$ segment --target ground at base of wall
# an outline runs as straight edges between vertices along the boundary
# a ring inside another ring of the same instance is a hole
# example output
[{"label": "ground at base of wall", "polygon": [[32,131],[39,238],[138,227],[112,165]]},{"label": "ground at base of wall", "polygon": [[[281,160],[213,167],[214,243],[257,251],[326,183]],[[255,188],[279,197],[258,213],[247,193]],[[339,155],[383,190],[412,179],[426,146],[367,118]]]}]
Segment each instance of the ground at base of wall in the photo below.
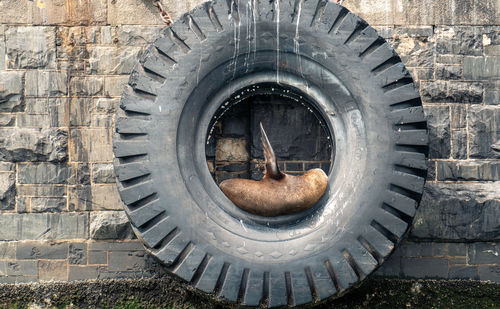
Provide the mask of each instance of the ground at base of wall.
[{"label": "ground at base of wall", "polygon": [[[33,283],[25,284],[0,284],[0,308],[124,308],[128,309],[153,308],[185,309],[190,308],[237,308],[214,300],[208,296],[194,291],[185,284],[167,277],[168,278],[149,279],[95,280],[91,281],[66,283],[62,282]],[[367,279],[357,288],[338,299],[329,300],[306,308],[318,308],[500,308],[500,284],[475,281],[402,280],[398,279]]]}]

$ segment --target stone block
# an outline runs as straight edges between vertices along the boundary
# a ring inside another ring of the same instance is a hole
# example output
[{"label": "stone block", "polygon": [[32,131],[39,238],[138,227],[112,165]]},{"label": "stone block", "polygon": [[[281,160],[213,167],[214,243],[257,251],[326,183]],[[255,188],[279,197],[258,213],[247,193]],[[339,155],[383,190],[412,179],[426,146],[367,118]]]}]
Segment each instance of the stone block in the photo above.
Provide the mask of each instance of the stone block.
[{"label": "stone block", "polygon": [[92,210],[123,210],[123,203],[120,198],[116,185],[115,183],[110,185],[95,185],[91,186],[92,206]]},{"label": "stone block", "polygon": [[62,185],[45,185],[17,185],[17,195],[20,196],[45,197],[62,197],[66,196],[66,186]]},{"label": "stone block", "polygon": [[499,282],[500,282],[500,266],[488,265],[490,266],[479,266],[479,272],[480,280],[484,281]]},{"label": "stone block", "polygon": [[[129,0],[117,1],[107,0],[108,4],[108,23],[112,25],[123,25],[127,24],[146,25],[160,25],[164,24],[160,18],[156,8],[148,1],[134,0]],[[180,14],[186,12],[185,7],[185,1],[176,1],[173,6],[169,6],[163,1],[164,6],[169,8],[169,12],[173,18],[174,18]],[[184,10],[181,12],[177,12],[176,7],[180,7],[181,5]],[[134,16],[134,19],[129,17]],[[139,14],[136,12],[142,12]],[[175,11],[176,15],[173,15]]]},{"label": "stone block", "polygon": [[89,164],[85,163],[78,163],[77,166],[77,184],[82,185],[90,185],[90,169]]},{"label": "stone block", "polygon": [[375,271],[374,275],[376,276],[389,277],[398,277],[400,276],[401,268],[401,260],[400,256],[392,255]]},{"label": "stone block", "polygon": [[426,176],[427,181],[435,181],[436,179],[436,161],[431,160],[427,162],[429,163],[428,164],[427,177]]},{"label": "stone block", "polygon": [[90,188],[90,186],[83,186],[79,185],[77,186],[70,186],[68,191],[69,193],[69,198],[68,205],[69,211],[88,211],[92,209],[92,198]]},{"label": "stone block", "polygon": [[468,111],[469,127],[469,153],[471,158],[500,158],[500,132],[498,129],[500,126],[500,108],[493,106],[471,106]]},{"label": "stone block", "polygon": [[31,200],[31,211],[35,213],[48,212],[59,212],[67,210],[67,198],[45,197],[32,197]]},{"label": "stone block", "polygon": [[26,242],[19,242],[17,246],[16,254],[16,258],[20,260],[29,259],[66,259],[68,255],[68,247],[67,243],[50,243],[38,241],[28,241]]},{"label": "stone block", "polygon": [[141,271],[145,268],[146,264],[146,255],[145,251],[133,251],[129,252],[123,251],[109,251],[109,265],[107,269],[109,271]]},{"label": "stone block", "polygon": [[464,75],[465,79],[470,80],[496,80],[500,79],[500,56],[488,56],[484,57],[464,57]]},{"label": "stone block", "polygon": [[410,233],[410,239],[421,239],[439,241],[463,241],[468,240],[481,241],[494,241],[500,239],[500,192],[498,188],[498,181],[488,183],[427,183],[425,187],[423,197],[414,219],[413,227]]},{"label": "stone block", "polygon": [[96,266],[70,266],[69,269],[69,281],[75,281],[88,280],[97,279],[98,277],[98,267]]},{"label": "stone block", "polygon": [[69,150],[69,155],[72,162],[111,162],[113,159],[112,144],[111,129],[97,128],[91,129],[75,129],[71,130],[71,138]]},{"label": "stone block", "polygon": [[451,122],[450,124],[452,129],[465,129],[467,123],[466,119],[467,113],[466,106],[462,105],[453,105],[449,108],[451,108]]},{"label": "stone block", "polygon": [[30,15],[26,13],[32,8],[33,2],[29,1],[9,0],[2,0],[0,3],[0,12],[3,12],[0,15],[0,23],[15,23],[17,24],[30,23],[31,21]]},{"label": "stone block", "polygon": [[448,55],[450,54],[443,55],[439,54],[437,55],[436,56],[436,62],[437,64],[450,65],[462,65],[464,56],[462,55]]},{"label": "stone block", "polygon": [[438,164],[438,181],[448,181],[452,180],[457,181],[500,181],[500,162],[482,161],[440,161]]},{"label": "stone block", "polygon": [[429,130],[429,157],[438,159],[450,157],[451,150],[450,137],[450,114],[448,106],[424,106],[424,109],[427,121],[427,125]]},{"label": "stone block", "polygon": [[461,129],[459,130],[452,130],[451,138],[452,150],[452,158],[457,159],[467,159],[467,133],[466,129]]},{"label": "stone block", "polygon": [[3,114],[5,115],[0,115],[0,127],[11,127],[15,125],[16,120],[16,116],[13,114]]},{"label": "stone block", "polygon": [[53,0],[37,1],[37,5],[33,7],[33,15],[32,19],[35,24],[51,25],[56,24],[87,25],[105,24],[107,16],[107,8],[106,1],[98,0],[61,1]]},{"label": "stone block", "polygon": [[17,128],[15,129],[2,129],[0,136],[0,159],[13,162],[23,162],[28,161],[35,162],[39,161],[58,162],[67,160],[67,145],[68,141],[67,132],[64,130],[52,128],[41,129],[29,128]]},{"label": "stone block", "polygon": [[34,240],[55,239],[59,240],[72,239],[88,239],[88,214],[62,213],[40,213],[38,214],[6,214],[0,215],[0,226],[4,227],[0,232],[1,239],[6,240]]},{"label": "stone block", "polygon": [[70,94],[73,96],[93,96],[102,95],[103,90],[104,86],[102,77],[88,76],[84,77],[76,76],[71,78],[70,83]]},{"label": "stone block", "polygon": [[144,245],[140,242],[136,240],[130,241],[121,241],[117,240],[115,241],[99,241],[89,242],[88,246],[88,250],[99,251],[136,251],[144,249]]},{"label": "stone block", "polygon": [[115,239],[130,239],[134,236],[129,222],[125,212],[121,211],[96,211],[90,213],[90,234],[91,238],[96,240]]},{"label": "stone block", "polygon": [[216,142],[216,161],[247,161],[249,158],[248,148],[246,139],[228,138],[219,138]]},{"label": "stone block", "polygon": [[93,114],[114,115],[116,109],[119,105],[120,103],[120,99],[100,98],[95,98],[92,105],[91,111]]},{"label": "stone block", "polygon": [[27,197],[16,197],[16,211],[19,213],[27,213],[30,209],[30,205],[31,199]]},{"label": "stone block", "polygon": [[44,71],[30,70],[26,74],[26,84],[25,95],[28,96],[40,97],[55,96],[64,96],[68,93],[67,84],[67,72]]},{"label": "stone block", "polygon": [[96,46],[89,49],[90,56],[89,61],[89,74],[130,74],[138,59],[138,57],[142,47],[125,46],[119,45],[121,46]]},{"label": "stone block", "polygon": [[53,69],[56,67],[55,62],[56,53],[55,42],[55,27],[42,27],[20,26],[10,26],[5,30],[7,67],[11,69]]},{"label": "stone block", "polygon": [[16,167],[17,166],[13,163],[7,162],[1,162],[0,160],[0,172],[6,172],[15,171]]},{"label": "stone block", "polygon": [[436,28],[437,41],[436,46],[436,52],[439,54],[444,54],[467,55],[469,56],[474,55],[479,56],[483,54],[482,35],[484,30],[483,27],[468,27],[446,26]]},{"label": "stone block", "polygon": [[[463,71],[461,66],[455,65],[438,65],[436,68],[436,79],[441,80],[458,80],[463,79]],[[465,78],[468,79],[470,78]]]},{"label": "stone block", "polygon": [[410,278],[423,278],[432,279],[430,278],[439,279],[448,278],[448,260],[444,258],[421,258],[401,257],[401,267],[403,276]]},{"label": "stone block", "polygon": [[433,252],[434,256],[458,256],[465,257],[467,253],[467,245],[464,243],[433,243]]},{"label": "stone block", "polygon": [[38,276],[40,281],[68,281],[68,264],[67,260],[39,260],[38,263]]},{"label": "stone block", "polygon": [[112,164],[110,163],[95,163],[97,164],[92,164],[92,182],[95,184],[114,184],[116,180],[115,179],[114,168]]},{"label": "stone block", "polygon": [[37,98],[27,97],[29,98],[25,98],[25,112],[28,114],[44,115],[48,115],[49,113],[49,102],[48,98]]},{"label": "stone block", "polygon": [[37,265],[37,261],[31,260],[19,260],[15,261],[0,261],[0,276],[36,276],[38,273]]},{"label": "stone block", "polygon": [[50,125],[50,118],[46,115],[40,115],[24,114],[20,114],[18,115],[17,116],[17,125],[18,127],[27,128],[48,128]]},{"label": "stone block", "polygon": [[474,266],[451,266],[449,270],[449,279],[471,280],[479,280],[479,274],[478,267]]},{"label": "stone block", "polygon": [[127,84],[129,79],[129,78],[128,74],[124,76],[109,76],[105,77],[104,94],[106,96],[114,97],[118,97],[121,96]]},{"label": "stone block", "polygon": [[478,242],[469,244],[468,249],[468,253],[469,263],[473,265],[484,264],[498,264],[500,260],[500,244],[496,243],[488,243]]},{"label": "stone block", "polygon": [[402,32],[394,36],[393,46],[405,65],[408,67],[434,67],[434,40],[425,36],[415,35],[411,33]]},{"label": "stone block", "polygon": [[0,112],[5,113],[18,112],[24,110],[24,98],[23,94],[24,88],[24,72],[16,71],[9,71],[7,72],[0,72]]},{"label": "stone block", "polygon": [[88,251],[88,264],[91,265],[107,265],[108,263],[107,256],[107,252],[105,251]]},{"label": "stone block", "polygon": [[4,25],[0,25],[0,70],[5,70],[6,66],[5,55],[5,46],[4,29]]},{"label": "stone block", "polygon": [[14,210],[15,208],[16,185],[15,184],[15,173],[0,173],[0,210],[4,211],[5,210]]},{"label": "stone block", "polygon": [[147,44],[153,43],[160,35],[160,33],[163,27],[161,26],[128,25],[124,25],[117,28],[117,35],[118,41],[120,45],[129,46],[139,46],[143,47]]},{"label": "stone block", "polygon": [[492,81],[484,84],[484,103],[488,105],[500,105],[500,81]]},{"label": "stone block", "polygon": [[68,255],[69,260],[69,264],[74,265],[83,265],[87,264],[87,247],[86,243],[71,243],[69,246],[69,252],[68,250],[69,256]]},{"label": "stone block", "polygon": [[48,98],[48,108],[50,123],[50,127],[65,127],[69,126],[68,116],[69,110],[68,98]]},{"label": "stone block", "polygon": [[429,103],[469,103],[474,104],[483,102],[483,87],[482,83],[476,82],[448,81],[436,81],[432,82],[421,82],[420,93],[424,102]]},{"label": "stone block", "polygon": [[84,126],[90,126],[90,111],[92,99],[90,98],[70,98],[69,125],[72,126],[77,127]]},{"label": "stone block", "polygon": [[14,260],[16,257],[16,252],[17,242],[7,242],[4,241],[0,242],[0,260]]}]

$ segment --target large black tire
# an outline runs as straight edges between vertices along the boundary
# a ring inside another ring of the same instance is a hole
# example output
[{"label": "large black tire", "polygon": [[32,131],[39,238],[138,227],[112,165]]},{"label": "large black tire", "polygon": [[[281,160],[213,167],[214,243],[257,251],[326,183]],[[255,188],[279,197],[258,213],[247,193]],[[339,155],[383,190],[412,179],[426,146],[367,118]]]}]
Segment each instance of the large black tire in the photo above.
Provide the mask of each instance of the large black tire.
[{"label": "large black tire", "polygon": [[[186,280],[197,288],[229,301],[253,306],[263,304],[270,306],[305,304],[343,293],[378,267],[391,252],[410,226],[423,189],[426,172],[427,131],[420,99],[411,77],[392,48],[365,22],[341,6],[324,0],[271,1],[267,0],[223,0],[206,3],[181,18],[148,48],[132,74],[117,116],[114,141],[115,167],[120,194],[135,232],[144,243],[148,251],[166,265],[169,271]],[[330,172],[327,193],[311,211],[299,215],[265,218],[245,213],[233,205],[217,187],[207,168],[204,146],[208,129],[217,110],[227,99],[250,93],[252,86],[271,82],[308,97],[323,117],[335,140],[335,157]]]}]

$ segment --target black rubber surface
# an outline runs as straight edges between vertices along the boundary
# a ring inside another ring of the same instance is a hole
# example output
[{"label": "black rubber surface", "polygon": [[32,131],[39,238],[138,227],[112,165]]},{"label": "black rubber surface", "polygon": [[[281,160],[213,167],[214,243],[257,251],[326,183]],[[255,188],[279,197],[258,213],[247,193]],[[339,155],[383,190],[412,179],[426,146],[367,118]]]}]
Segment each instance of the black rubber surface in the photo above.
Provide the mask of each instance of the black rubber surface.
[{"label": "black rubber surface", "polygon": [[[343,293],[378,267],[390,253],[409,227],[422,193],[426,171],[427,131],[421,102],[410,75],[392,48],[365,22],[341,6],[322,0],[273,1],[265,0],[224,0],[206,3],[180,19],[147,49],[131,76],[117,115],[114,141],[115,167],[120,193],[134,230],[149,251],[167,266],[168,270],[184,279],[200,290],[216,294],[220,298],[250,306],[265,305],[270,307],[305,304]],[[205,143],[214,115],[228,99],[232,101],[251,92],[253,87],[271,83],[302,95],[320,112],[335,140],[335,156],[329,175],[327,194],[309,211],[295,216],[283,216],[270,219],[248,214],[234,206],[217,187],[208,170],[205,158]]]}]

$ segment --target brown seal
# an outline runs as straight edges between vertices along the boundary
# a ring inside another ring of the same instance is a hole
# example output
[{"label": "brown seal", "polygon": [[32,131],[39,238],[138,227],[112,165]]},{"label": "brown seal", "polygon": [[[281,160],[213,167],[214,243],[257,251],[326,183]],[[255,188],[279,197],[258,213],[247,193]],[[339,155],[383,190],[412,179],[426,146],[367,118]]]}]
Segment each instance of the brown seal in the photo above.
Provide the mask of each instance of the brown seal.
[{"label": "brown seal", "polygon": [[259,181],[244,179],[229,179],[222,182],[219,186],[226,196],[236,205],[240,208],[248,212],[259,215],[269,217],[300,212],[311,207],[319,200],[326,190],[328,179],[323,170],[317,168],[309,170],[304,174],[300,176],[294,176],[283,173],[279,170],[275,155],[263,127],[261,122],[260,126],[261,132],[261,138],[263,145],[266,162],[266,169],[264,177]]}]

